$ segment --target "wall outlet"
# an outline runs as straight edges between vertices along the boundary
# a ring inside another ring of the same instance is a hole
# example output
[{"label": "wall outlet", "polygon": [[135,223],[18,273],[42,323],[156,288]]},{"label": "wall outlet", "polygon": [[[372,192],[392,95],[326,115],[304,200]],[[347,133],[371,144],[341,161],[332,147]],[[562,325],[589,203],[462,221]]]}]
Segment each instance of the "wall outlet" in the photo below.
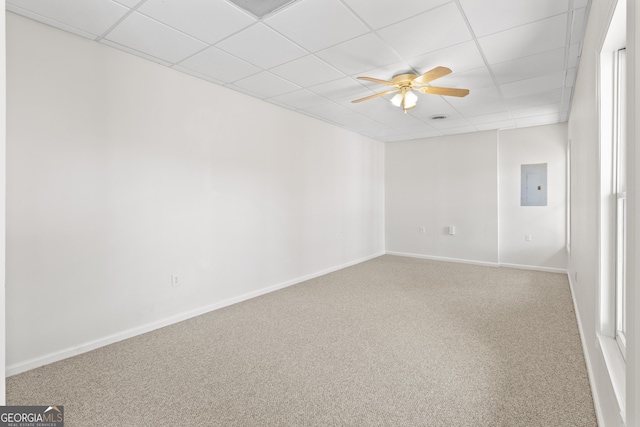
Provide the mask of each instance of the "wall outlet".
[{"label": "wall outlet", "polygon": [[424,226],[420,226],[419,228],[419,232],[422,234],[426,234],[426,227]]},{"label": "wall outlet", "polygon": [[530,234],[525,234],[525,241],[531,241],[532,239],[532,235]]},{"label": "wall outlet", "polygon": [[180,283],[179,276],[174,274],[174,275],[171,276],[171,285],[172,287],[176,287],[180,286]]}]

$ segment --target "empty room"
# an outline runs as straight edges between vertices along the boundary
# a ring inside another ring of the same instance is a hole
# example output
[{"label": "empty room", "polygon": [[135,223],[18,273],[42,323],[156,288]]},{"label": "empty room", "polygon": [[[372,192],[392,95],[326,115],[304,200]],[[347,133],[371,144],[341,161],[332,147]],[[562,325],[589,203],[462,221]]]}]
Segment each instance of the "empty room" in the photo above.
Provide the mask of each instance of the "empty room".
[{"label": "empty room", "polygon": [[2,9],[2,132],[4,211],[1,363],[6,380],[0,389],[0,426],[39,417],[54,426],[587,426],[640,427],[640,298],[639,285],[640,183],[635,123],[640,123],[636,45],[639,11],[630,0],[8,0]]}]

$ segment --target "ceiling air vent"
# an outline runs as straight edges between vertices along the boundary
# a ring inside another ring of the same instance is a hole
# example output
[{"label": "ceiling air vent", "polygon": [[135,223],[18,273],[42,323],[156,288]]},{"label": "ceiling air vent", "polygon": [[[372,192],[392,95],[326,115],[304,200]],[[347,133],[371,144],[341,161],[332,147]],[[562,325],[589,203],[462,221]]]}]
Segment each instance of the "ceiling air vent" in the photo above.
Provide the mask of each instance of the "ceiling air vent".
[{"label": "ceiling air vent", "polygon": [[283,7],[288,4],[292,3],[297,0],[230,0],[231,2],[259,18],[261,18]]},{"label": "ceiling air vent", "polygon": [[443,120],[447,118],[447,115],[441,114],[437,115],[434,115],[430,117],[430,119],[435,120]]}]

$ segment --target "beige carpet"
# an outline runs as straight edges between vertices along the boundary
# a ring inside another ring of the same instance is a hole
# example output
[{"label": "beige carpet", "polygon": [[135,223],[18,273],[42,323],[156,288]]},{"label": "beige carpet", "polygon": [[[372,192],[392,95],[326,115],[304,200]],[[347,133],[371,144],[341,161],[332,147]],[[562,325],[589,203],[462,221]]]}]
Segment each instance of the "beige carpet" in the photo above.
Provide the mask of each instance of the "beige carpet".
[{"label": "beige carpet", "polygon": [[311,426],[597,426],[595,414],[567,279],[565,275],[501,268],[493,268],[389,256],[384,256],[307,282],[7,379],[7,405],[65,405],[66,426]]}]

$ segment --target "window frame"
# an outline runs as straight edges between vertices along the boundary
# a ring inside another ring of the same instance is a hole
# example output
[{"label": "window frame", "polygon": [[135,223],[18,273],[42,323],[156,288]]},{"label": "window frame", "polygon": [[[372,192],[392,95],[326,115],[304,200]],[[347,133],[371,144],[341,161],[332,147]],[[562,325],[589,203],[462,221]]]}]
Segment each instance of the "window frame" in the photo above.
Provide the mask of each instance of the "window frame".
[{"label": "window frame", "polygon": [[598,225],[599,291],[597,345],[601,350],[612,384],[623,422],[626,420],[626,364],[623,351],[624,347],[617,338],[618,315],[620,310],[616,311],[618,303],[617,281],[616,272],[618,267],[616,259],[619,242],[617,220],[618,190],[616,172],[618,150],[615,149],[614,142],[618,132],[616,130],[621,123],[616,118],[620,100],[616,97],[617,85],[617,53],[619,49],[626,48],[626,0],[618,0],[611,12],[611,20],[608,28],[601,41],[598,59],[598,71],[599,145],[598,186]]}]

